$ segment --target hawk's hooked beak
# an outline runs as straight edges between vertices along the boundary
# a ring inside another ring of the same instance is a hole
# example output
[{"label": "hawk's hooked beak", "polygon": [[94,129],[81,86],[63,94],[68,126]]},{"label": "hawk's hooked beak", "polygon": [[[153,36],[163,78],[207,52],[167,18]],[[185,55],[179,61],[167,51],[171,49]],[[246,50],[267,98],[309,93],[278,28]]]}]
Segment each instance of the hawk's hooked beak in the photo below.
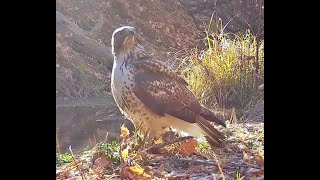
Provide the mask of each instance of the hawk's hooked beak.
[{"label": "hawk's hooked beak", "polygon": [[118,54],[122,52],[126,53],[129,51],[130,51],[134,50],[137,41],[135,37],[135,33],[134,28],[133,28],[129,26],[125,26],[115,30],[112,36],[111,44],[112,46],[112,53],[115,55],[120,55]]}]

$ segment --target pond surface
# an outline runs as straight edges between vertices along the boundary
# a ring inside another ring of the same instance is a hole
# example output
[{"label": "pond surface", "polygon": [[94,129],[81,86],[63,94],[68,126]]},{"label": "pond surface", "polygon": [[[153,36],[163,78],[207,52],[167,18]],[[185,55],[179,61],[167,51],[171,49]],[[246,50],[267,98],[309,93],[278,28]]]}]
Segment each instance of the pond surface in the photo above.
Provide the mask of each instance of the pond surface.
[{"label": "pond surface", "polygon": [[[110,142],[114,140],[118,141],[120,134],[120,127],[123,123],[127,126],[129,130],[134,130],[132,123],[126,119],[121,114],[115,105],[111,103],[107,104],[106,102],[104,106],[103,100],[109,101],[111,99],[103,99],[96,97],[97,98],[83,100],[79,99],[75,100],[69,100],[62,103],[61,101],[57,101],[56,112],[56,140],[57,152],[59,153],[69,152],[68,148],[71,146],[76,153],[84,147],[88,146],[91,148],[95,146],[99,141],[105,140],[108,133],[107,142]],[[81,100],[82,103],[77,103]]]}]

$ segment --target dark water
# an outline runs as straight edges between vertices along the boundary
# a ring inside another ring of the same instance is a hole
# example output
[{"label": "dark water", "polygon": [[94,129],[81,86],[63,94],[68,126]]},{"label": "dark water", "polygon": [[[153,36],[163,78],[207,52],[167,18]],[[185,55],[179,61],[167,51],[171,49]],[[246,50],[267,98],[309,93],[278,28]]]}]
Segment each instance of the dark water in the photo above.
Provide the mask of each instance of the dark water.
[{"label": "dark water", "polygon": [[84,147],[88,146],[92,148],[96,143],[105,139],[108,133],[107,141],[110,142],[114,140],[118,141],[120,133],[120,127],[122,123],[125,123],[129,130],[133,130],[133,125],[120,114],[117,109],[100,106],[71,106],[69,107],[56,107],[56,130],[57,139],[56,143],[57,147],[57,152],[59,153],[69,152],[68,148],[71,146],[75,153]]}]

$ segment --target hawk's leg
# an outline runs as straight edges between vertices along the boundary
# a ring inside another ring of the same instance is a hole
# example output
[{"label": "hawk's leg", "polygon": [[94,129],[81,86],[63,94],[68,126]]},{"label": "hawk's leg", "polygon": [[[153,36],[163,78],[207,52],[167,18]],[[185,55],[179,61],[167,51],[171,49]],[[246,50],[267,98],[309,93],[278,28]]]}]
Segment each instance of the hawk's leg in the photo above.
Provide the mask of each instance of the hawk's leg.
[{"label": "hawk's leg", "polygon": [[139,136],[136,138],[140,138],[138,140],[138,145],[136,146],[135,147],[136,150],[138,150],[142,148],[143,149],[148,146],[147,145],[146,143],[148,138],[146,137],[148,136]]}]

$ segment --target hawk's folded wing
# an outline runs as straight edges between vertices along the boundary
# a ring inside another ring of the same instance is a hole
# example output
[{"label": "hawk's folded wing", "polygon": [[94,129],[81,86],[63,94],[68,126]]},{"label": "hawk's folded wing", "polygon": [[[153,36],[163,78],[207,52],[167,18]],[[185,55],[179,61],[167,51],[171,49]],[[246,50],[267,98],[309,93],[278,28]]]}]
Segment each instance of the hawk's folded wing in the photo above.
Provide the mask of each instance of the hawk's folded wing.
[{"label": "hawk's folded wing", "polygon": [[135,66],[136,69],[134,77],[135,86],[133,91],[143,104],[153,112],[163,117],[167,114],[190,123],[197,123],[199,126],[208,136],[206,136],[210,144],[214,146],[221,147],[222,143],[220,140],[224,139],[224,135],[215,129],[208,121],[211,121],[219,124],[225,127],[225,123],[219,119],[208,109],[200,104],[195,96],[187,87],[187,83],[170,69],[168,68],[163,68],[160,62],[155,61],[151,63],[138,60],[140,66]]},{"label": "hawk's folded wing", "polygon": [[187,84],[184,79],[180,77],[170,69],[166,67],[159,62],[155,61],[148,61],[143,62],[138,60],[135,66],[137,72],[134,77],[135,85],[134,89],[134,93],[146,107],[150,108],[153,112],[161,116],[165,116],[165,113],[185,121],[192,123],[196,123],[196,118],[201,112],[202,107],[198,101],[193,93],[187,88]]}]

